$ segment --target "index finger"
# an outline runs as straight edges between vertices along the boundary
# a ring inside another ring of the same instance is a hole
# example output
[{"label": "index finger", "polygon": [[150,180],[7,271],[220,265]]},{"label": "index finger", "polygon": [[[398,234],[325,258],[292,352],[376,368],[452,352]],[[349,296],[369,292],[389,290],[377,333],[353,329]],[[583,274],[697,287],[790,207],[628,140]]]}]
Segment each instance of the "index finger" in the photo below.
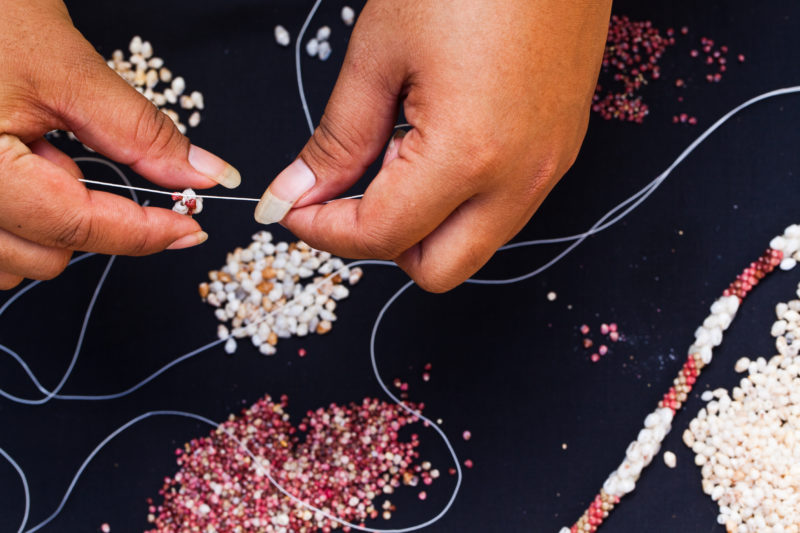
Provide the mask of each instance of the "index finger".
[{"label": "index finger", "polygon": [[183,238],[195,236],[198,244],[205,239],[198,223],[190,218],[165,209],[143,207],[128,199],[109,193],[88,190],[64,169],[33,153],[14,136],[0,134],[0,227],[24,238],[47,246],[116,255],[144,255],[160,251]]}]

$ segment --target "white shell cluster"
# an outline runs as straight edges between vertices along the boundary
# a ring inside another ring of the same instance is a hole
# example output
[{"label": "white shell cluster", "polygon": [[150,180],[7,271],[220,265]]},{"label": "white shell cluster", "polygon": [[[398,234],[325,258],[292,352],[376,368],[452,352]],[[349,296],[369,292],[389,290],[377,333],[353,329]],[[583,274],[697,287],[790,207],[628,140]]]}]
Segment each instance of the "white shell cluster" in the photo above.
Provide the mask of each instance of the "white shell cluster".
[{"label": "white shell cluster", "polygon": [[[200,111],[204,110],[204,95],[198,91],[188,92],[184,78],[179,76],[174,77],[171,71],[166,67],[163,59],[153,55],[153,48],[150,42],[144,40],[136,35],[129,44],[130,55],[126,58],[123,50],[115,50],[106,64],[113,69],[139,92],[171,119],[182,134],[187,134],[187,127],[197,127],[201,120]],[[176,110],[170,107],[175,105],[191,113],[185,125]]]},{"label": "white shell cluster", "polygon": [[226,340],[225,351],[231,355],[237,348],[237,339],[249,338],[263,355],[275,355],[278,338],[303,337],[313,333],[322,334],[329,332],[337,318],[335,312],[338,302],[348,297],[350,292],[344,281],[351,286],[359,282],[364,272],[359,268],[348,268],[341,259],[312,248],[305,243],[273,242],[273,236],[266,230],[254,235],[251,245],[228,254],[226,265],[219,271],[209,273],[211,282],[200,284],[200,294],[207,303],[216,308],[215,314],[220,323],[217,333],[220,339]]},{"label": "white shell cluster", "polygon": [[308,41],[305,48],[308,55],[312,57],[318,57],[321,61],[325,61],[330,57],[332,50],[329,40],[331,33],[331,28],[328,26],[321,26],[317,32],[316,36]]},{"label": "white shell cluster", "polygon": [[737,533],[770,532],[797,533],[800,529],[800,358],[797,351],[800,346],[800,299],[776,305],[777,320],[771,330],[779,354],[766,361],[762,356],[753,361],[743,358],[736,362],[736,370],[750,372],[730,393],[725,389],[715,389],[708,403],[691,422],[683,437],[684,443],[695,452],[695,464],[701,468],[703,489],[719,506],[718,523],[725,525],[727,531]]}]

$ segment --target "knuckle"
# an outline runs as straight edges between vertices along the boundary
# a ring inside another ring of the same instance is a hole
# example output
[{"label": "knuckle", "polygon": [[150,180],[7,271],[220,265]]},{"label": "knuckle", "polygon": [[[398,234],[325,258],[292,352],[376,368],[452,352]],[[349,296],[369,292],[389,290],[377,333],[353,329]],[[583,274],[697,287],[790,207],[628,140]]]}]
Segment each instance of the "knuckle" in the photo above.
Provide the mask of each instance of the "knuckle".
[{"label": "knuckle", "polygon": [[386,260],[393,260],[402,254],[405,250],[399,240],[394,238],[383,229],[370,225],[358,232],[360,247],[366,256],[373,259]]},{"label": "knuckle", "polygon": [[92,226],[91,217],[83,213],[80,210],[63,218],[64,222],[56,229],[53,243],[55,247],[68,250],[74,250],[84,248],[89,241],[92,231]]},{"label": "knuckle", "polygon": [[538,204],[549,192],[555,184],[566,172],[571,164],[566,164],[561,152],[549,151],[539,155],[535,161],[529,165],[524,173],[520,186],[517,190],[521,193],[521,198],[525,199],[529,203]]},{"label": "knuckle", "polygon": [[355,129],[344,125],[347,121],[338,121],[326,114],[321,121],[310,141],[304,155],[308,160],[309,165],[313,168],[323,168],[330,169],[335,172],[349,170],[354,160],[354,154],[360,153],[366,145],[366,141],[362,137]]},{"label": "knuckle", "polygon": [[502,161],[507,150],[507,146],[497,140],[492,136],[488,136],[481,140],[470,140],[463,149],[463,153],[468,155],[468,161],[482,174],[488,171],[492,171],[497,168],[498,162]]},{"label": "knuckle", "polygon": [[177,146],[182,146],[185,139],[169,116],[159,110],[143,98],[136,112],[136,126],[133,131],[135,136],[130,146],[135,146],[143,141],[146,145],[142,149],[131,155],[132,164],[136,164],[140,160],[144,158],[158,158],[172,153]]},{"label": "knuckle", "polygon": [[149,255],[155,252],[154,245],[151,241],[149,234],[145,233],[145,234],[136,240],[127,255],[138,257],[138,256],[142,256]]},{"label": "knuckle", "polygon": [[462,139],[450,140],[442,145],[447,147],[447,152],[441,155],[440,160],[444,161],[447,169],[456,176],[466,180],[473,186],[477,186],[485,180],[497,173],[508,151],[508,147],[499,142],[492,140],[491,136],[477,137],[470,136]]},{"label": "knuckle", "polygon": [[[143,256],[151,254],[164,247],[156,248],[158,244],[153,241],[150,231],[140,231],[135,233],[135,239],[131,244],[126,254],[132,256]],[[149,212],[142,207],[138,212],[135,223],[135,227],[148,228],[152,226],[149,220]]]}]

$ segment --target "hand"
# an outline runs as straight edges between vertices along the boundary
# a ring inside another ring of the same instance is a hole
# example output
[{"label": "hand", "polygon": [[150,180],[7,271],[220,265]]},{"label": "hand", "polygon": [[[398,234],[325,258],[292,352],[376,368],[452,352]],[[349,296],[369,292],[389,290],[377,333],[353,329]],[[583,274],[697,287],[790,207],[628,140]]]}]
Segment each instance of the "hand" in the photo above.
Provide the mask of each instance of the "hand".
[{"label": "hand", "polygon": [[207,237],[195,220],[164,209],[144,208],[118,195],[87,190],[78,180],[82,175],[73,161],[42,138],[46,132],[56,128],[72,131],[85,144],[119,162],[130,166],[140,175],[171,189],[210,187],[218,182],[228,186],[238,186],[239,175],[230,165],[202,149],[192,146],[170,120],[116,74],[74,27],[61,0],[4,0],[0,26],[0,289],[12,288],[24,277],[49,280],[65,268],[73,250],[113,254],[144,255],[168,248],[182,248],[202,243]]},{"label": "hand", "polygon": [[[295,161],[275,179],[256,210],[256,219],[264,224],[279,221],[311,245],[346,257],[393,259],[424,289],[436,292],[449,290],[475,273],[505,243],[521,230],[552,188],[573,163],[583,139],[604,48],[611,1],[515,0],[498,3],[490,1],[369,0],[354,30],[340,76],[317,130]],[[379,155],[392,130],[400,103],[413,130],[390,146],[383,168],[369,185],[363,198],[320,204],[348,190]]]}]

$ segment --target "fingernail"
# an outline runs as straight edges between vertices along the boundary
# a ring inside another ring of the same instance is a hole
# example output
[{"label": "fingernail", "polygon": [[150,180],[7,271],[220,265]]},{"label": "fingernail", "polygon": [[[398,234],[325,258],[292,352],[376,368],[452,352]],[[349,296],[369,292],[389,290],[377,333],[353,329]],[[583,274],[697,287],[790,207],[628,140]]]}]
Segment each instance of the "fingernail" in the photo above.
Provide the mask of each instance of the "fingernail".
[{"label": "fingernail", "polygon": [[383,162],[383,166],[387,165],[393,160],[397,158],[399,152],[399,148],[406,134],[406,130],[397,130],[390,140],[385,153]]},{"label": "fingernail", "polygon": [[205,150],[193,145],[190,148],[188,158],[189,162],[193,168],[207,177],[225,187],[231,189],[238,187],[241,182],[241,177],[239,172],[233,167],[225,161]]},{"label": "fingernail", "polygon": [[173,242],[167,249],[170,250],[181,250],[199,245],[208,240],[208,234],[203,231],[199,231],[180,238]]},{"label": "fingernail", "polygon": [[262,224],[270,224],[281,221],[300,198],[315,185],[316,179],[312,171],[301,159],[297,159],[279,174],[271,184],[264,194],[255,211],[255,220]]}]

